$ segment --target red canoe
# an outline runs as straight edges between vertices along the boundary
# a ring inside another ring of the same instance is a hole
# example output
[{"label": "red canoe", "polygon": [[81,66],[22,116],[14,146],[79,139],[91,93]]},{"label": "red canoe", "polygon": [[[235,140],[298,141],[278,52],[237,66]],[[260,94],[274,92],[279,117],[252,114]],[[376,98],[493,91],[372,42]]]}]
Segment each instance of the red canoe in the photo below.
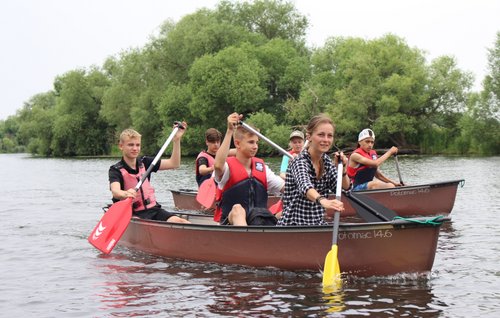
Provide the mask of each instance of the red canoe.
[{"label": "red canoe", "polygon": [[[164,257],[202,262],[212,262],[222,264],[232,264],[263,268],[267,267],[298,271],[321,271],[326,255],[331,248],[332,238],[332,226],[286,227],[258,227],[254,226],[244,227],[215,225],[209,216],[180,213],[194,224],[178,224],[133,218],[121,239],[119,245]],[[441,223],[430,224],[436,218],[419,218],[386,222],[366,223],[341,223],[338,238],[338,257],[342,272],[357,276],[367,276],[392,275],[400,273],[427,273],[432,269]],[[440,221],[450,221],[447,217]]]},{"label": "red canoe", "polygon": [[[455,201],[458,185],[463,186],[465,180],[457,180],[426,184],[399,187],[391,189],[368,190],[355,192],[374,199],[389,209],[393,210],[399,215],[404,217],[413,216],[447,215],[452,211]],[[172,194],[175,208],[185,210],[203,210],[203,208],[196,200],[197,191],[193,190],[180,189],[182,190],[170,190]],[[355,216],[355,211],[344,195],[342,197],[346,210],[342,215],[346,217]],[[268,202],[269,207],[278,201],[280,197],[270,196]]]}]

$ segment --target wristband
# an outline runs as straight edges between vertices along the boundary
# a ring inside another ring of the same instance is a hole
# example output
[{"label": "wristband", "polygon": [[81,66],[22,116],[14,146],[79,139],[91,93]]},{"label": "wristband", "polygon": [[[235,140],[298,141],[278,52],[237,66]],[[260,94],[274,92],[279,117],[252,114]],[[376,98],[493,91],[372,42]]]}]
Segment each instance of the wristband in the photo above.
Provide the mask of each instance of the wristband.
[{"label": "wristband", "polygon": [[320,200],[325,199],[327,198],[321,195],[320,195],[315,199],[316,203],[320,204]]}]

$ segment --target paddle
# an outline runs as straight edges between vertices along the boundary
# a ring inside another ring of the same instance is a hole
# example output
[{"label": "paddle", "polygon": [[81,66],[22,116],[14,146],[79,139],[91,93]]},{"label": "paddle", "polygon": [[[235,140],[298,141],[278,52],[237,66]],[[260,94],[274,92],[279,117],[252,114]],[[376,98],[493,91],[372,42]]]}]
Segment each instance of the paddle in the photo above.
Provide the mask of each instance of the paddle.
[{"label": "paddle", "polygon": [[[338,248],[337,243],[339,226],[340,218],[340,212],[336,210],[334,216],[332,245],[331,249],[327,254],[325,259],[323,275],[323,289],[328,291],[328,287],[337,286],[341,284],[341,275],[340,268],[338,260]],[[336,199],[340,201],[341,199],[342,184],[342,180],[337,179],[336,195]],[[342,161],[339,156],[338,172],[343,171],[343,165]]]},{"label": "paddle", "polygon": [[[102,252],[106,254],[110,253],[126,229],[132,216],[132,198],[127,198],[127,199],[114,203],[103,216],[99,222],[91,233],[88,238],[89,243],[91,244]],[[183,129],[182,125],[176,121],[176,126],[154,159],[149,167],[135,187],[135,190],[138,191],[146,179],[177,132],[179,128]]]},{"label": "paddle", "polygon": [[214,203],[216,194],[216,184],[214,180],[214,177],[212,177],[202,182],[202,183],[199,188],[196,197],[197,202],[198,202],[203,206],[206,208],[211,208]]},{"label": "paddle", "polygon": [[397,213],[365,195],[359,193],[355,194],[356,193],[351,191],[346,193],[346,196],[357,213],[361,217],[366,221],[371,222],[390,221],[397,217]]},{"label": "paddle", "polygon": [[[275,143],[250,126],[242,121],[240,121],[240,124],[246,129],[265,141],[283,154],[291,159],[295,158],[291,155],[291,154]],[[281,198],[280,200],[274,204],[270,207],[269,206],[269,211],[270,211],[274,214],[278,213],[278,212],[282,211],[283,207],[283,204]]]},{"label": "paddle", "polygon": [[265,141],[279,151],[284,155],[290,157],[288,158],[293,159],[293,156],[288,152],[278,145],[269,139],[253,128],[247,124],[242,121],[240,121],[240,124],[246,129]]},{"label": "paddle", "polygon": [[403,186],[405,185],[403,181],[401,176],[400,169],[399,165],[398,158],[397,154],[394,154],[395,164],[396,162],[396,167],[399,179],[400,184]]}]

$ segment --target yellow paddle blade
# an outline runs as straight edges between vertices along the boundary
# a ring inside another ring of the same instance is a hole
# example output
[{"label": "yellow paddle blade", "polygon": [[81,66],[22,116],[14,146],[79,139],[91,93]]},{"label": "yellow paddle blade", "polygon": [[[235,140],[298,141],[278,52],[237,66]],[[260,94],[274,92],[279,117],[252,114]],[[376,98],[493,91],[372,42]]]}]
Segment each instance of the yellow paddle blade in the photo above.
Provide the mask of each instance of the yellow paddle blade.
[{"label": "yellow paddle blade", "polygon": [[340,268],[337,255],[338,255],[338,246],[333,244],[331,249],[328,253],[325,259],[324,269],[323,276],[323,287],[326,288],[326,287],[339,286],[341,285],[341,275]]}]

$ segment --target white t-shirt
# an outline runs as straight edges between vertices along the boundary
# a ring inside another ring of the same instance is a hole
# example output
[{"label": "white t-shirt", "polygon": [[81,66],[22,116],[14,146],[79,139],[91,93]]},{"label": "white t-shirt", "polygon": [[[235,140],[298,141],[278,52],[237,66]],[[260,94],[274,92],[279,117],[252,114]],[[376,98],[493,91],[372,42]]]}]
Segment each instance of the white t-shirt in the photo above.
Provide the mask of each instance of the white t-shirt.
[{"label": "white t-shirt", "polygon": [[[267,189],[268,193],[274,195],[279,195],[284,185],[284,180],[278,176],[266,165],[266,169]],[[218,184],[218,188],[222,190],[229,179],[230,175],[230,170],[227,162],[225,162],[223,170],[224,171],[222,176],[218,176],[214,171],[215,180]],[[251,170],[247,170],[249,177],[251,174]]]}]

